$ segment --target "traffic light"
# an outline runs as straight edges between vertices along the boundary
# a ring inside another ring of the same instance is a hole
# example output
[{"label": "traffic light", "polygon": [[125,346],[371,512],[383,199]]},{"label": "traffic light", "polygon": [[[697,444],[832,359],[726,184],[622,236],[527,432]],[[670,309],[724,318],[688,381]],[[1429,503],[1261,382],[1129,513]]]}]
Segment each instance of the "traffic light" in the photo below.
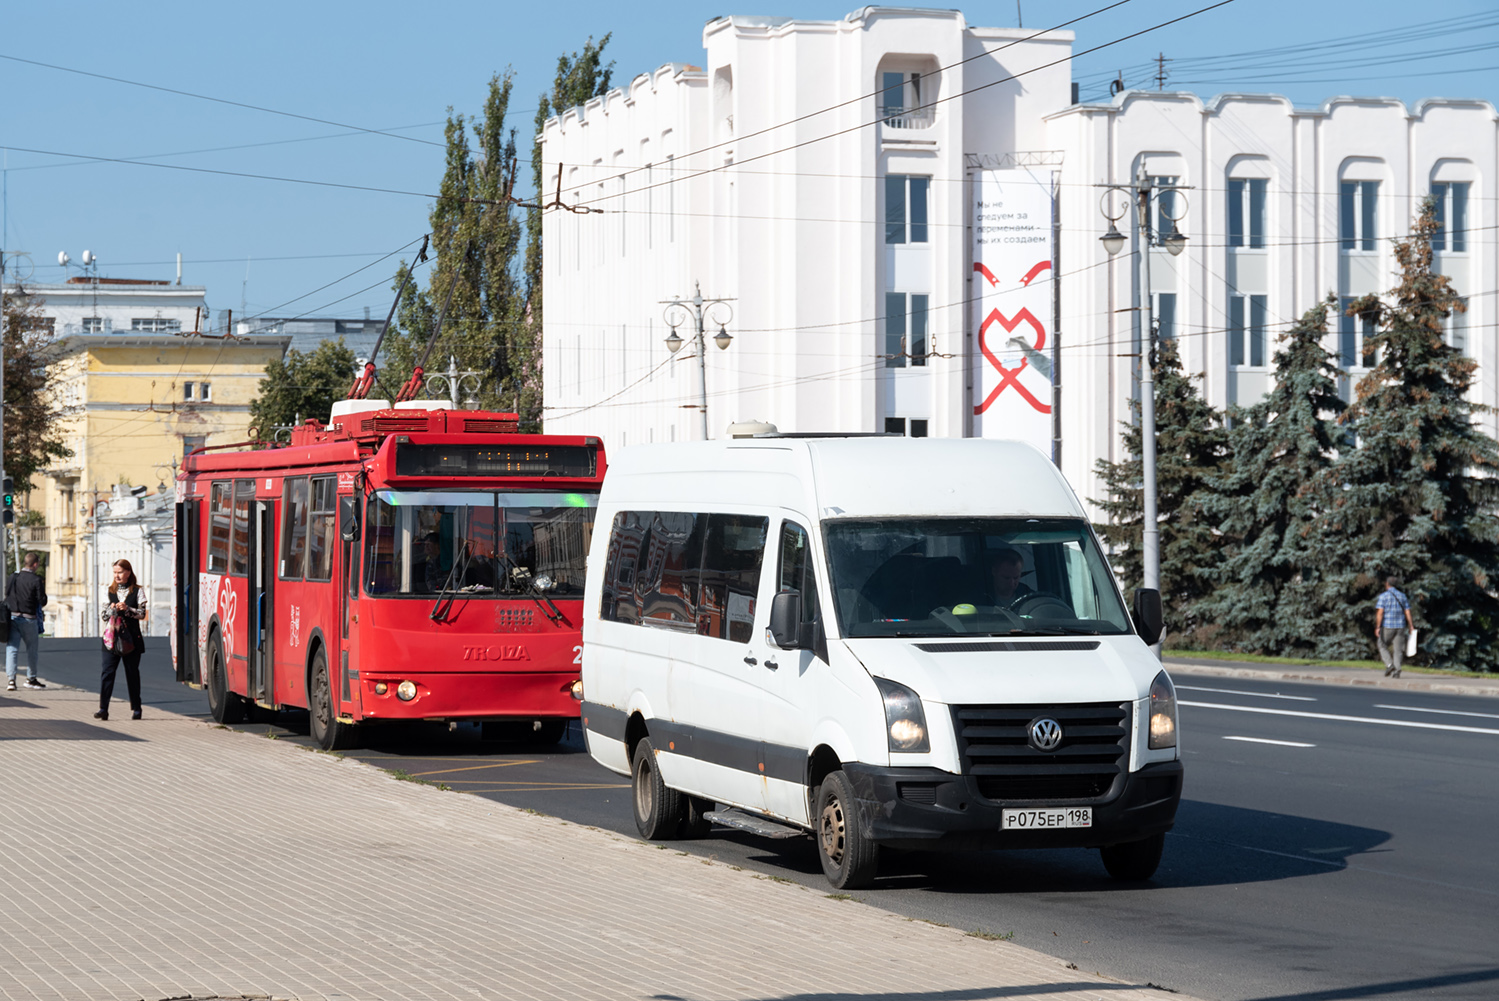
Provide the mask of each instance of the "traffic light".
[{"label": "traffic light", "polygon": [[0,515],[0,521],[8,525],[14,523],[14,481],[12,477],[6,475],[0,485],[3,489],[3,515]]}]

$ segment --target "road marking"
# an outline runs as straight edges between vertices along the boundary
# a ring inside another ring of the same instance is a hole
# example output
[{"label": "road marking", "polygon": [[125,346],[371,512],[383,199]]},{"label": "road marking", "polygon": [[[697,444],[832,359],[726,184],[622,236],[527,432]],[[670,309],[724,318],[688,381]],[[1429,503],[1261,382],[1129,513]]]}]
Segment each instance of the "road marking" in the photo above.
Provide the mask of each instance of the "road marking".
[{"label": "road marking", "polygon": [[1277,740],[1244,736],[1223,736],[1225,740],[1257,743],[1300,748],[1311,748],[1317,745],[1309,743]]},{"label": "road marking", "polygon": [[1262,714],[1337,721],[1367,723],[1400,727],[1495,735],[1499,735],[1499,729],[1432,723],[1330,714],[1268,708],[1179,701],[1178,705]]},{"label": "road marking", "polygon": [[1494,714],[1415,707],[1382,704],[1378,704],[1373,707],[1403,711],[1418,712],[1475,717],[1491,719],[1499,719],[1499,714]]},{"label": "road marking", "polygon": [[1179,685],[1174,686],[1179,690],[1199,691],[1257,697],[1302,701],[1317,701],[1317,698],[1235,690]]},{"label": "road marking", "polygon": [[535,764],[539,763],[539,759],[531,759],[529,760],[515,760],[495,761],[487,764],[477,765],[461,768],[453,768],[434,770],[415,773],[409,773],[414,777],[423,777],[433,775],[441,775],[459,772],[511,766]]}]

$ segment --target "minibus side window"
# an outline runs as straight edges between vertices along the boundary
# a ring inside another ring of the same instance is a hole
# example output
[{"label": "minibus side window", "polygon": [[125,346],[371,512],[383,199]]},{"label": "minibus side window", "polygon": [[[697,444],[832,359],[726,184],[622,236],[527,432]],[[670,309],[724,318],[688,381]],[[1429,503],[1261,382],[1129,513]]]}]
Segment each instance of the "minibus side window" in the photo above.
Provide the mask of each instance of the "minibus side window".
[{"label": "minibus side window", "polygon": [[305,477],[285,479],[282,509],[282,558],[280,575],[282,579],[302,579],[307,547],[308,509],[308,481]]},{"label": "minibus side window", "polygon": [[696,619],[697,633],[742,643],[748,643],[753,633],[755,605],[768,530],[768,518],[740,515],[712,514],[707,516],[708,529],[703,554],[701,577],[701,592]]},{"label": "minibus side window", "polygon": [[230,482],[221,481],[211,483],[209,513],[210,522],[208,556],[208,572],[223,573],[228,572],[231,529],[231,515]]},{"label": "minibus side window", "polygon": [[250,511],[253,503],[255,491],[255,481],[251,479],[234,480],[233,493],[233,530],[230,554],[230,574],[237,576],[247,576],[249,567],[249,541]]},{"label": "minibus side window", "polygon": [[616,514],[613,523],[601,594],[600,618],[607,621],[639,623],[641,616],[635,585],[637,567],[646,548],[650,516],[635,512],[622,511]]},{"label": "minibus side window", "polygon": [[787,520],[783,525],[780,543],[779,592],[794,590],[801,594],[801,622],[808,624],[818,621],[819,613],[816,579],[810,553],[809,537],[806,528]]},{"label": "minibus side window", "polygon": [[642,622],[646,624],[690,629],[697,618],[700,565],[706,517],[680,512],[656,512],[651,514],[645,553],[636,572],[635,592]]}]

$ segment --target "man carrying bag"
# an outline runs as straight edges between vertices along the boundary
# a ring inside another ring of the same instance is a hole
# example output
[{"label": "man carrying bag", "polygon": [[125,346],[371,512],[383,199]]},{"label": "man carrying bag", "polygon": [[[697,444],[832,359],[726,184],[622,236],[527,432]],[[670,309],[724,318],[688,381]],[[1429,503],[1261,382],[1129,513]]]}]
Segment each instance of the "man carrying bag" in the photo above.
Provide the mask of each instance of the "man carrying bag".
[{"label": "man carrying bag", "polygon": [[5,604],[9,618],[9,628],[6,640],[6,655],[7,691],[16,691],[19,648],[23,641],[27,649],[28,676],[24,686],[29,689],[42,689],[46,687],[37,676],[39,656],[39,622],[42,608],[47,604],[44,582],[36,572],[41,558],[36,552],[27,552],[23,569],[9,577],[6,587]]},{"label": "man carrying bag", "polygon": [[1402,659],[1407,653],[1407,636],[1414,633],[1408,598],[1398,589],[1400,582],[1398,578],[1391,576],[1386,578],[1386,588],[1376,600],[1375,624],[1375,635],[1380,656],[1386,667],[1385,676],[1399,678],[1401,674]]}]

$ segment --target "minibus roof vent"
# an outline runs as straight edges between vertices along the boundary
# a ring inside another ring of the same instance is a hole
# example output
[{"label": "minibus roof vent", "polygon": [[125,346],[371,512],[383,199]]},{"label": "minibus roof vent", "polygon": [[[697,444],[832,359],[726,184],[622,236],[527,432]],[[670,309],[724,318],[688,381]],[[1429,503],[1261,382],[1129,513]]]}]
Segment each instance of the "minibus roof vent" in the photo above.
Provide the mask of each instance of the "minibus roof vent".
[{"label": "minibus roof vent", "polygon": [[777,427],[773,424],[761,421],[745,421],[732,423],[727,427],[727,437],[732,438],[750,438],[765,435],[775,435],[779,434]]}]

